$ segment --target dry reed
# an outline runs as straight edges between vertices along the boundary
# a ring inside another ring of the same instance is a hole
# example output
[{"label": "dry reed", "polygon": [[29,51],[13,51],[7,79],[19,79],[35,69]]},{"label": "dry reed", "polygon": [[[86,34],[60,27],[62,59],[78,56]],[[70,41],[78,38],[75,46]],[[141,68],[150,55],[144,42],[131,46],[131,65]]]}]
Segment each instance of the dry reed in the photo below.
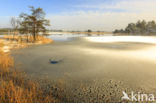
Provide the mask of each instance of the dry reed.
[{"label": "dry reed", "polygon": [[49,94],[44,93],[40,86],[35,82],[30,80],[25,79],[25,76],[23,76],[23,73],[16,71],[18,70],[13,69],[14,67],[14,61],[12,57],[8,54],[4,53],[1,51],[0,52],[0,103],[53,103],[54,101],[53,96]]},{"label": "dry reed", "polygon": [[[19,43],[30,42],[34,42],[34,38],[33,40],[33,36],[29,36],[23,35],[24,36],[14,35],[16,36],[10,35],[6,35],[5,34],[4,39],[15,41],[17,41]],[[44,44],[50,43],[54,42],[50,39],[43,36],[36,36],[36,41],[35,41],[37,43]]]}]

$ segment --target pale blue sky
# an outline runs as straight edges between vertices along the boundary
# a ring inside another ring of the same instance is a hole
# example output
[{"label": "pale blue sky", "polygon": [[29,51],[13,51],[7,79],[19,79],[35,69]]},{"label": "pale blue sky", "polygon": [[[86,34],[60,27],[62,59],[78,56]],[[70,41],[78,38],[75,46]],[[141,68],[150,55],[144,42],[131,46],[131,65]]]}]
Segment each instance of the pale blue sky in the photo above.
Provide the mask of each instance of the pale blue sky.
[{"label": "pale blue sky", "polygon": [[[80,10],[87,11],[91,10],[95,11],[96,10],[101,10],[97,8],[90,8],[84,7],[82,6],[89,5],[96,5],[94,6],[101,4],[101,3],[104,4],[109,5],[119,1],[120,0],[1,0],[0,6],[0,10],[1,10],[0,16],[15,16],[19,15],[19,13],[28,11],[28,6],[41,7],[45,9],[43,10],[45,10],[47,14],[58,14],[63,12],[78,11]],[[107,11],[117,11],[119,10],[104,9]]]},{"label": "pale blue sky", "polygon": [[1,0],[0,7],[0,27],[6,27],[10,26],[9,21],[12,16],[17,16],[22,12],[29,12],[29,10],[28,6],[40,7],[43,8],[47,15],[47,18],[51,20],[51,24],[52,24],[51,28],[55,29],[74,30],[83,30],[87,29],[102,30],[111,31],[116,28],[123,28],[127,23],[136,21],[139,19],[145,19],[149,20],[156,19],[156,12],[155,14],[156,8],[156,0]]}]

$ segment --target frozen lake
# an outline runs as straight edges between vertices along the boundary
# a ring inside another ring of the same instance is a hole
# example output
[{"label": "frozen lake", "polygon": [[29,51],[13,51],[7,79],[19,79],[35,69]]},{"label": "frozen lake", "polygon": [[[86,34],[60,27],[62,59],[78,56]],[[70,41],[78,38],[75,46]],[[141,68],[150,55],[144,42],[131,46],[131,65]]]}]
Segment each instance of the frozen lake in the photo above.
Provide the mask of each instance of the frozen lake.
[{"label": "frozen lake", "polygon": [[[114,81],[115,84],[111,84],[110,89],[112,85],[117,85],[121,94],[123,89],[124,90],[128,88],[131,90],[138,88],[142,88],[150,92],[155,93],[156,83],[156,37],[140,36],[108,36],[96,37],[98,36],[91,37],[87,37],[83,35],[79,37],[75,36],[67,36],[55,35],[54,43],[46,45],[39,46],[35,46],[15,51],[14,50],[13,56],[15,57],[16,65],[20,64],[19,69],[25,71],[30,76],[37,78],[45,78],[52,81],[62,80],[70,86],[70,88],[75,88],[82,83],[90,83],[86,86],[93,86],[101,88],[100,92],[101,91],[108,86],[101,84],[103,80],[107,85],[107,81]],[[61,61],[56,64],[50,64],[49,59]],[[58,38],[62,39],[61,42],[56,39]],[[66,40],[62,40],[65,36]],[[50,38],[54,38],[52,35]],[[98,83],[93,83],[96,81]],[[107,91],[102,91],[105,92]]]}]

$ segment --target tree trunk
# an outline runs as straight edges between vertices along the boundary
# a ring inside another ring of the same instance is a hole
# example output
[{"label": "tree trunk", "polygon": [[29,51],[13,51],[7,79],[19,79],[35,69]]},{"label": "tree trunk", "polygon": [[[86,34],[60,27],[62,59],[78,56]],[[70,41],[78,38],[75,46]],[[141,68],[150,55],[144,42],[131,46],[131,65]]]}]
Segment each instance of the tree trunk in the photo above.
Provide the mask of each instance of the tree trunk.
[{"label": "tree trunk", "polygon": [[35,24],[34,22],[33,33],[33,37],[35,43],[36,40],[36,29]]}]

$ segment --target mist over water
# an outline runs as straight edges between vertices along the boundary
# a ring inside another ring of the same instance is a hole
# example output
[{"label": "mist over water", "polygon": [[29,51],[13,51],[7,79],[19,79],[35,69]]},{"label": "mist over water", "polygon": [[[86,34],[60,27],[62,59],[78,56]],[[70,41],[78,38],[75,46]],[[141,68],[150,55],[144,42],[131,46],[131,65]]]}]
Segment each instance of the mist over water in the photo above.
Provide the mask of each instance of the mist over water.
[{"label": "mist over water", "polygon": [[105,43],[110,42],[129,42],[144,43],[149,43],[156,44],[156,38],[154,35],[153,37],[147,36],[104,36],[102,37],[87,37],[86,39],[92,42],[104,42],[102,43],[107,42]]},{"label": "mist over water", "polygon": [[[150,60],[150,61],[155,63],[156,59],[156,53],[155,55],[156,50],[156,46],[153,44],[156,44],[156,38],[155,36],[151,37],[153,36],[107,36],[103,37],[86,37],[84,38],[90,42],[103,43],[122,43],[120,42],[124,43],[124,42],[128,44],[129,42],[129,44],[134,43],[150,44],[152,45],[146,48],[143,48],[146,46],[142,46],[142,48],[138,45],[140,49],[135,48],[137,49],[122,51],[124,50],[120,49],[120,52],[123,52],[122,55],[118,54],[119,57],[123,56],[128,58],[126,59],[131,58],[137,59],[148,60],[146,61]],[[119,45],[116,45],[112,46],[112,48],[119,48],[123,47]],[[110,51],[107,53],[110,54],[113,52],[116,53],[118,52],[114,52],[114,50]],[[97,49],[97,54],[101,54]]]},{"label": "mist over water", "polygon": [[105,43],[109,42],[107,43],[116,42],[130,42],[143,43],[147,43],[156,44],[156,36],[110,36],[113,34],[106,34],[106,36],[101,35],[103,36],[92,35],[88,36],[87,34],[67,34],[55,33],[57,34],[53,34],[47,37],[53,39],[55,41],[68,41],[73,39],[71,38],[83,37],[83,39],[85,39],[91,42],[98,42]]},{"label": "mist over water", "polygon": [[[110,51],[109,49],[108,54],[115,53],[119,53],[114,51],[116,50],[114,49],[120,49],[120,52],[123,52],[121,56],[120,54],[120,58],[122,56],[129,58],[140,59],[151,60],[149,61],[154,62],[156,59],[156,54],[155,56],[156,48],[156,47],[151,45],[153,45],[156,44],[156,37],[154,36],[94,36],[88,36],[85,34],[80,34],[75,35],[71,34],[57,34],[49,36],[49,38],[53,39],[53,40],[58,42],[63,41],[80,41],[94,43],[101,43],[98,45],[102,45],[102,43],[113,43],[115,44],[106,46],[110,49],[111,48],[114,50]],[[93,49],[88,49],[89,54],[90,53],[94,52],[97,56],[98,54],[102,55],[103,53],[103,51],[101,51],[102,48],[98,49],[91,50]],[[133,44],[130,47],[131,49],[125,51],[124,47],[125,48],[130,46],[127,46],[130,45]],[[136,46],[132,47],[133,45],[134,43],[139,44],[138,47],[135,48],[135,47]],[[152,46],[145,47],[147,46],[145,45],[140,45],[143,44],[148,44]],[[124,43],[126,44],[119,45],[119,43]],[[108,49],[104,51],[106,52]],[[119,57],[119,54],[115,54],[118,55]],[[86,49],[87,51],[87,48]],[[141,49],[138,49],[139,48]]]}]

